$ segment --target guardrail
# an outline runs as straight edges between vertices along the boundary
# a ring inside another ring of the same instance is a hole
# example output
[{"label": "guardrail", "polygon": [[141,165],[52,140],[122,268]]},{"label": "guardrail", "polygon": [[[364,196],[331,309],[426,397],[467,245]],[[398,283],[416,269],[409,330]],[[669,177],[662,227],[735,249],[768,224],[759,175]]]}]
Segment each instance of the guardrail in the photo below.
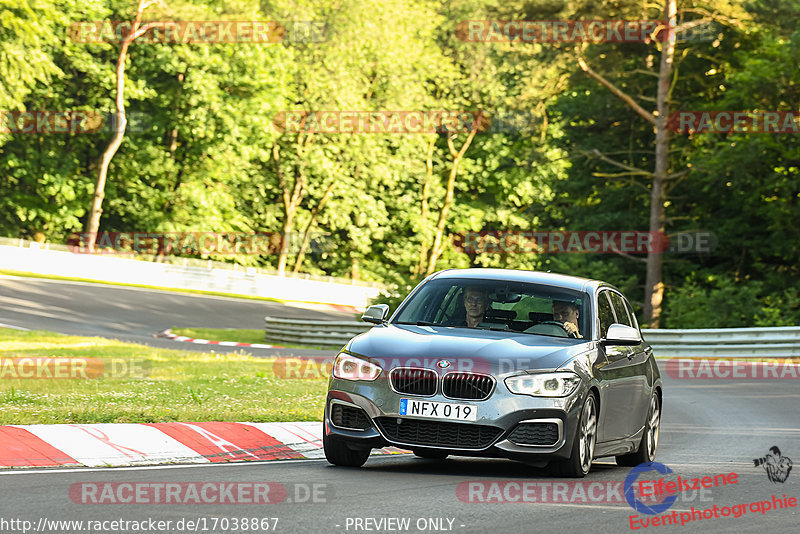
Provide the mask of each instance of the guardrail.
[{"label": "guardrail", "polygon": [[265,321],[265,328],[266,338],[275,341],[280,341],[289,343],[342,347],[353,337],[370,329],[373,325],[365,322],[349,321],[313,321],[294,319],[289,319],[266,316]]},{"label": "guardrail", "polygon": [[643,336],[647,342],[651,344],[657,356],[672,357],[705,357],[758,358],[785,358],[800,357],[800,327],[765,327],[763,328],[744,328],[656,330],[648,329],[642,330]]},{"label": "guardrail", "polygon": [[[773,327],[769,328],[744,328],[665,330],[643,329],[642,333],[646,341],[650,343],[657,357],[764,358],[785,358],[800,357],[800,327]],[[336,347],[342,346],[353,337],[370,329],[372,325],[364,322],[344,321],[313,321],[272,317],[267,316],[265,320],[265,334],[268,339],[291,343],[308,344]]]}]

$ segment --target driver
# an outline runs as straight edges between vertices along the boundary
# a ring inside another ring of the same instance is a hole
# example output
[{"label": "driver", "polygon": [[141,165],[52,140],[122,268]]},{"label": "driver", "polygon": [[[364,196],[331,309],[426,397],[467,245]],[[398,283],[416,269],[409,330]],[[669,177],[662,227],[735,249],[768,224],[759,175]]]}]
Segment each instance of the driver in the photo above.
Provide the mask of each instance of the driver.
[{"label": "driver", "polygon": [[571,337],[582,338],[578,328],[579,308],[574,302],[568,301],[561,301],[555,300],[553,303],[553,317],[555,321],[562,323],[564,328]]},{"label": "driver", "polygon": [[484,315],[490,303],[489,295],[486,289],[476,286],[470,286],[465,289],[464,294],[464,304],[466,312],[466,326],[472,328],[476,328],[480,323],[484,321]]}]

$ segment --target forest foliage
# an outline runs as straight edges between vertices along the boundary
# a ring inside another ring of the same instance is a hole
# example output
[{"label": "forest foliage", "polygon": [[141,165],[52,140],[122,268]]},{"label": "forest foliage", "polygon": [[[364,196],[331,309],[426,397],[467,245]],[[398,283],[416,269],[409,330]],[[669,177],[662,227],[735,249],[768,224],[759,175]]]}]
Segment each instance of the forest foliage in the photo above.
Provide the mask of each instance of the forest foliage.
[{"label": "forest foliage", "polygon": [[[222,20],[279,21],[289,32],[276,43],[185,43],[134,41],[127,52],[124,97],[129,126],[109,169],[99,230],[129,232],[314,232],[328,235],[337,246],[278,255],[241,255],[225,258],[242,264],[382,282],[391,290],[385,301],[394,303],[428,273],[442,268],[475,266],[548,270],[607,280],[622,289],[642,312],[645,293],[645,257],[637,254],[474,251],[458,248],[458,237],[477,232],[648,231],[651,182],[622,168],[654,169],[654,127],[579,66],[578,57],[648,109],[654,109],[661,42],[469,42],[459,37],[459,23],[472,20],[661,20],[665,5],[634,0],[513,0],[233,0],[166,0],[148,7],[143,20]],[[664,252],[664,306],[660,327],[687,328],[800,324],[800,134],[672,134],[668,162],[676,177],[666,185],[666,235],[712,235],[710,249]],[[792,0],[708,0],[677,3],[679,22],[701,21],[691,32],[678,35],[669,98],[671,110],[797,111],[800,104],[800,5]],[[0,0],[0,107],[1,111],[80,110],[115,113],[115,74],[119,42],[78,43],[69,29],[74,22],[132,20],[136,0]],[[10,133],[0,125],[0,235],[62,242],[85,229],[100,158],[113,135],[108,129],[88,134]],[[278,113],[292,111],[462,110],[509,122],[507,127],[474,132],[404,134],[291,132],[274,126]],[[297,33],[302,26],[319,30],[312,39]]]}]

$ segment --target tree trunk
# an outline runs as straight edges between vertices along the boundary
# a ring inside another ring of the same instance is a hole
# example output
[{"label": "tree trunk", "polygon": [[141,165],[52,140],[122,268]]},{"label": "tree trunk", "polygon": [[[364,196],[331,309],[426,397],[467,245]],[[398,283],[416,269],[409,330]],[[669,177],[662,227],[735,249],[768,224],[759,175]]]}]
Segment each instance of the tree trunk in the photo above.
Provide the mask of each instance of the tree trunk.
[{"label": "tree trunk", "polygon": [[422,191],[420,224],[421,244],[419,263],[415,269],[414,275],[419,275],[425,270],[428,253],[427,228],[428,208],[428,202],[433,175],[433,164],[432,159],[437,135],[432,135],[428,143],[428,147],[426,161],[426,173]]},{"label": "tree trunk", "polygon": [[318,216],[322,211],[335,186],[336,182],[334,179],[328,186],[318,204],[313,209],[310,215],[310,218],[305,228],[301,245],[296,258],[293,270],[294,274],[298,272],[302,264],[305,254],[310,242],[310,234]]},{"label": "tree trunk", "polygon": [[291,242],[291,235],[293,222],[296,211],[294,208],[286,207],[285,212],[285,221],[282,229],[281,248],[279,252],[279,261],[277,269],[279,276],[284,276]]},{"label": "tree trunk", "polygon": [[[662,47],[658,77],[656,112],[655,116],[638,104],[635,100],[602,76],[591,69],[582,57],[578,56],[578,63],[581,69],[608,89],[627,104],[637,113],[653,125],[656,135],[654,172],[650,173],[616,162],[612,162],[618,167],[641,174],[651,174],[649,231],[654,238],[654,247],[647,254],[644,308],[644,317],[650,328],[659,328],[664,289],[663,276],[663,254],[661,244],[665,229],[665,187],[668,180],[676,176],[668,175],[669,163],[670,133],[667,126],[670,92],[673,74],[676,33],[676,0],[666,0],[665,11],[667,27],[661,30],[667,33]],[[611,162],[610,158],[603,157],[604,160]]]},{"label": "tree trunk", "polygon": [[450,207],[451,207],[454,195],[454,187],[460,163],[466,151],[471,144],[478,130],[481,120],[481,114],[479,113],[466,140],[459,151],[456,151],[451,137],[448,137],[448,147],[453,160],[448,180],[446,196],[440,213],[433,243],[431,247],[429,260],[427,268],[426,274],[431,275],[435,270],[436,262],[443,249],[442,240]]},{"label": "tree trunk", "polygon": [[[175,183],[172,188],[172,193],[165,202],[162,207],[162,213],[168,218],[172,211],[174,201],[177,191],[180,186],[183,172],[183,165],[178,172]],[[170,132],[169,141],[169,150],[170,158],[175,162],[178,143],[178,129],[175,125]],[[178,115],[181,96],[182,96],[183,84],[185,77],[184,73],[179,73],[177,79],[179,84],[176,99],[176,104],[174,109],[176,117]],[[165,248],[166,239],[159,239],[157,252],[155,262],[163,262],[165,255],[169,252]]]},{"label": "tree trunk", "polygon": [[137,37],[149,29],[149,25],[140,28],[143,11],[152,3],[147,0],[139,0],[135,18],[131,28],[131,32],[123,39],[116,67],[116,107],[117,121],[114,135],[109,145],[101,156],[94,194],[85,230],[88,240],[87,244],[89,252],[93,252],[97,237],[102,210],[102,205],[104,198],[104,191],[110,163],[122,143],[127,123],[124,104],[124,79],[125,63],[129,46]]},{"label": "tree trunk", "polygon": [[[664,187],[667,179],[669,163],[670,132],[666,125],[669,114],[669,101],[675,48],[676,4],[675,0],[667,0],[665,8],[666,19],[669,26],[667,36],[662,48],[658,83],[656,129],[655,166],[651,190],[649,231],[660,238],[664,235],[665,225]],[[664,289],[663,276],[663,253],[658,245],[647,255],[644,313],[650,328],[659,328]]]},{"label": "tree trunk", "polygon": [[284,178],[280,163],[279,148],[277,144],[273,144],[273,156],[276,166],[276,172],[282,192],[284,208],[284,221],[281,238],[279,254],[279,260],[277,268],[278,275],[283,276],[285,273],[291,239],[291,235],[294,218],[298,207],[303,197],[304,189],[304,179],[302,174],[296,166],[295,171],[295,181],[291,192]]}]

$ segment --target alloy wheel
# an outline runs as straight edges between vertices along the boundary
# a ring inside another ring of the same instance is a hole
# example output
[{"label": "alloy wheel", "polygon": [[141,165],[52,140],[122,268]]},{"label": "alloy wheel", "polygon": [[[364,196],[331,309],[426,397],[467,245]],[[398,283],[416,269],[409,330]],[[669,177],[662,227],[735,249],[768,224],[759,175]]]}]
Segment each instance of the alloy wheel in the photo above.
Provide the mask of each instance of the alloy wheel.
[{"label": "alloy wheel", "polygon": [[580,442],[579,447],[581,466],[584,472],[588,472],[592,462],[596,440],[597,418],[595,403],[594,397],[590,394],[587,399],[584,405],[581,420]]},{"label": "alloy wheel", "polygon": [[656,451],[658,443],[660,431],[660,408],[658,398],[654,394],[651,400],[648,419],[647,438],[646,442],[648,457],[651,459],[655,458]]}]

